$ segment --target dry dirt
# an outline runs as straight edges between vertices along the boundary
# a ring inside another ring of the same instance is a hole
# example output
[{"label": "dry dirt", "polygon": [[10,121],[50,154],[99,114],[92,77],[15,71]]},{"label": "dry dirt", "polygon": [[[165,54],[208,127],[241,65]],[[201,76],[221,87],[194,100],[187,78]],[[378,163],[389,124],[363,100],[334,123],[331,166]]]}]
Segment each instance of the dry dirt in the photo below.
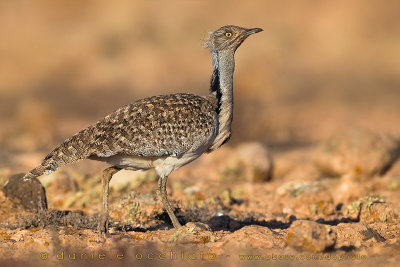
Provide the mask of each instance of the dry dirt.
[{"label": "dry dirt", "polygon": [[[293,265],[350,265],[370,263],[394,265],[400,258],[400,162],[396,162],[383,174],[369,173],[371,154],[362,155],[356,152],[367,150],[373,138],[375,142],[389,138],[363,129],[354,129],[344,134],[333,137],[325,142],[339,144],[326,151],[326,143],[306,149],[299,149],[273,154],[257,143],[244,143],[236,148],[226,147],[213,154],[204,156],[192,164],[173,173],[168,181],[168,192],[178,218],[184,226],[179,229],[174,229],[155,194],[156,176],[154,172],[138,172],[122,171],[113,178],[111,188],[111,229],[109,235],[102,235],[97,232],[97,220],[100,207],[101,191],[100,175],[102,166],[89,162],[82,162],[41,179],[47,191],[48,210],[44,212],[30,212],[22,208],[18,201],[8,199],[0,192],[0,241],[0,257],[5,263],[9,260],[28,261],[40,264],[44,262],[62,263],[67,265],[84,264],[95,265],[101,262],[130,266],[134,264],[210,264],[239,266],[251,263],[264,264],[268,261],[276,264]],[[318,161],[323,155],[325,164],[328,157],[335,163],[340,155],[351,158],[351,150],[358,156],[342,162],[345,172],[339,175],[328,174],[326,166],[322,168]],[[398,141],[376,153],[375,162],[387,157],[392,163],[398,157],[399,149],[395,154],[393,148]],[[1,177],[3,181],[9,179],[12,171],[3,168]],[[351,140],[357,134],[362,136],[355,145]],[[356,162],[352,168],[348,168],[348,161]],[[246,151],[247,160],[243,160],[243,151]]]}]

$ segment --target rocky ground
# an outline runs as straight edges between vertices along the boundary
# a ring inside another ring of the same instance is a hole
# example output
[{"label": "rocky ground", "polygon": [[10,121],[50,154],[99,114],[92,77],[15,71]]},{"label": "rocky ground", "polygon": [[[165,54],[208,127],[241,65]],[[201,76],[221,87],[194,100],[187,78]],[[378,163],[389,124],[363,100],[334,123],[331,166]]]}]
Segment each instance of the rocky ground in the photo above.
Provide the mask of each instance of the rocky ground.
[{"label": "rocky ground", "polygon": [[[97,220],[101,205],[101,171],[104,165],[86,161],[75,164],[40,179],[46,191],[48,210],[33,212],[42,193],[38,183],[27,187],[19,186],[21,175],[14,175],[12,168],[2,168],[0,175],[2,183],[9,181],[0,194],[0,258],[3,265],[58,263],[66,265],[96,265],[104,263],[121,266],[165,264],[169,265],[208,264],[238,266],[249,264],[302,265],[393,265],[400,260],[400,161],[396,161],[400,153],[400,141],[395,137],[358,128],[346,131],[317,145],[272,152],[258,143],[243,143],[234,147],[226,146],[214,153],[203,157],[170,175],[168,183],[168,193],[178,218],[184,226],[175,230],[155,193],[157,177],[153,171],[139,172],[122,171],[115,175],[111,183],[110,207],[111,223],[110,235],[100,235],[97,230]],[[14,159],[22,165],[30,161],[39,162],[42,155],[25,154]]]},{"label": "rocky ground", "polygon": [[[287,266],[396,265],[400,258],[400,185],[399,136],[389,136],[400,132],[400,36],[399,1],[290,1],[220,1],[121,1],[46,1],[0,1],[0,120],[0,266],[50,266],[57,262],[67,266],[205,265],[212,266],[270,265]],[[208,32],[227,24],[263,28],[264,32],[245,42],[236,53],[234,116],[231,142],[214,153],[204,156],[170,175],[167,189],[170,200],[183,227],[174,230],[155,193],[157,177],[154,172],[119,172],[111,181],[110,210],[111,220],[110,235],[102,236],[97,231],[98,216],[101,209],[101,174],[107,165],[90,161],[76,163],[30,183],[21,184],[21,173],[33,168],[59,143],[120,107],[148,96],[181,92],[205,95],[208,91],[212,64],[209,52],[201,47]]]}]

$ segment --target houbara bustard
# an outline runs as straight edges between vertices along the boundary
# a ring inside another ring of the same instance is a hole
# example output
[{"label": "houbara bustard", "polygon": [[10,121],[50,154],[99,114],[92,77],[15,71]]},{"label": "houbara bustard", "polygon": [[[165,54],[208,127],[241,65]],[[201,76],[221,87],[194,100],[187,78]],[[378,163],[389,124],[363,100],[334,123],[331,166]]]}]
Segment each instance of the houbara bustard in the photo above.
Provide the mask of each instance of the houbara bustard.
[{"label": "houbara bustard", "polygon": [[42,163],[24,176],[25,181],[29,179],[53,172],[63,166],[84,159],[103,161],[112,165],[104,171],[102,178],[102,187],[103,191],[102,210],[99,222],[99,231],[107,233],[109,217],[108,212],[108,205],[109,183],[113,175],[121,169],[136,170],[146,170],[154,168],[159,177],[157,192],[175,228],[181,226],[175,215],[167,197],[166,187],[167,177],[171,172],[196,159],[204,153],[212,152],[228,141],[230,137],[233,109],[233,92],[234,56],[236,50],[247,37],[263,30],[259,28],[250,29],[229,25],[210,33],[204,45],[211,51],[213,69],[210,86],[210,93],[206,96],[201,96],[185,93],[181,93],[149,97],[124,106],[94,124],[79,132],[63,142],[45,157]]}]

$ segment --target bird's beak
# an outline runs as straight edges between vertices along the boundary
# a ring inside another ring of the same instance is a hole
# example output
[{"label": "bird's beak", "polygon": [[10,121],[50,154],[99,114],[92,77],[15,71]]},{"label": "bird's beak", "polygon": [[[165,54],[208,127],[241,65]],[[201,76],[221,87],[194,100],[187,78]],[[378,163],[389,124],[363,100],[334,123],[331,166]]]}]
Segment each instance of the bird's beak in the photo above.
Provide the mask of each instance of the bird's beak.
[{"label": "bird's beak", "polygon": [[252,29],[247,29],[245,33],[245,34],[249,36],[250,35],[263,31],[263,29],[259,28],[250,28]]}]

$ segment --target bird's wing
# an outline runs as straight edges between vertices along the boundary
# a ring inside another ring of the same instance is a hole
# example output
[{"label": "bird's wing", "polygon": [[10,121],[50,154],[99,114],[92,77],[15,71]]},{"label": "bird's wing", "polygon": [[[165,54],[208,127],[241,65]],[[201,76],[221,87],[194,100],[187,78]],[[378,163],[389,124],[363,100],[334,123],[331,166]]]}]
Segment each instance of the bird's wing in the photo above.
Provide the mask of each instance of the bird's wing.
[{"label": "bird's wing", "polygon": [[165,155],[179,155],[189,151],[193,151],[204,145],[215,132],[216,124],[216,115],[214,106],[205,98],[190,94],[174,94],[147,98],[121,108],[108,116],[94,125],[95,130],[95,134],[91,134],[89,141],[94,149],[92,153],[99,157],[106,157],[120,153],[131,155],[147,157],[157,157]]},{"label": "bird's wing", "polygon": [[157,157],[169,155],[174,155],[178,156],[189,151],[194,151],[208,144],[215,134],[217,121],[215,104],[204,97],[188,94],[171,94],[146,98],[120,108],[103,119],[72,136],[48,154],[40,166],[31,171],[35,175],[53,171],[64,165],[83,159],[91,157],[104,158],[119,154],[146,157]]}]

